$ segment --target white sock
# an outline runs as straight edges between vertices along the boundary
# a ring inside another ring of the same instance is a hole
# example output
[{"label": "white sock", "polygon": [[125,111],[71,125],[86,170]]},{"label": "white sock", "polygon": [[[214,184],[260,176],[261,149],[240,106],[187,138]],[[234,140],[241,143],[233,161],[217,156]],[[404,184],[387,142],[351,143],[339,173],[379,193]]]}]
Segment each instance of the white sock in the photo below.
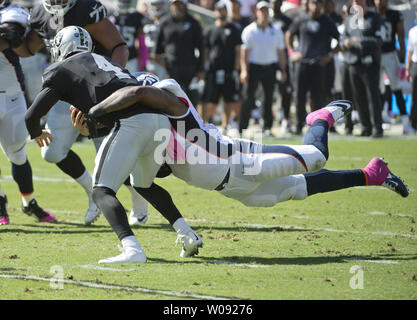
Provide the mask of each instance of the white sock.
[{"label": "white sock", "polygon": [[85,171],[79,178],[75,179],[84,189],[87,193],[90,196],[92,192],[92,178],[87,169]]},{"label": "white sock", "polygon": [[6,196],[0,188],[0,197],[5,197]]},{"label": "white sock", "polygon": [[191,227],[188,225],[184,219],[185,218],[178,218],[173,225],[173,227],[178,234],[184,234],[189,232],[192,231]]},{"label": "white sock", "polygon": [[126,186],[129,190],[131,192],[132,208],[133,212],[138,214],[140,213],[144,214],[148,212],[148,202],[131,186]]},{"label": "white sock", "polygon": [[126,237],[121,240],[123,248],[134,248],[140,250],[142,250],[136,238],[133,235],[131,236]]},{"label": "white sock", "polygon": [[404,127],[408,127],[409,125],[409,119],[408,115],[402,115],[401,118],[403,126]]},{"label": "white sock", "polygon": [[22,197],[22,202],[24,207],[27,207],[29,205],[30,201],[34,199],[34,197],[33,193],[28,195],[24,195],[20,196]]}]

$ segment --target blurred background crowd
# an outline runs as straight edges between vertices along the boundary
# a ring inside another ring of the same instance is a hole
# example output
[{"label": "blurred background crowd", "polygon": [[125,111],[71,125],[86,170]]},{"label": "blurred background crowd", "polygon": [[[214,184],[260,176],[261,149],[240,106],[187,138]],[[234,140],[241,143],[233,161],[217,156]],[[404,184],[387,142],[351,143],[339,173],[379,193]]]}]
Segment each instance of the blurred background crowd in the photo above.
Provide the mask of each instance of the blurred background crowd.
[{"label": "blurred background crowd", "polygon": [[[202,115],[203,120],[221,126],[225,134],[237,136],[249,128],[260,128],[266,136],[299,135],[304,131],[306,114],[324,106],[333,99],[346,99],[354,101],[355,111],[332,130],[340,134],[366,136],[377,138],[383,137],[385,131],[394,125],[401,128],[400,134],[415,134],[417,127],[417,26],[417,1],[411,0],[287,0],[267,0],[102,0],[108,11],[108,17],[117,27],[129,47],[130,56],[127,68],[130,72],[147,71],[157,74],[161,79],[174,78],[180,83]],[[26,95],[29,105],[41,88],[41,75],[49,60],[46,54],[41,53],[22,60],[27,86]],[[29,0],[13,1],[29,10],[39,1]]]}]

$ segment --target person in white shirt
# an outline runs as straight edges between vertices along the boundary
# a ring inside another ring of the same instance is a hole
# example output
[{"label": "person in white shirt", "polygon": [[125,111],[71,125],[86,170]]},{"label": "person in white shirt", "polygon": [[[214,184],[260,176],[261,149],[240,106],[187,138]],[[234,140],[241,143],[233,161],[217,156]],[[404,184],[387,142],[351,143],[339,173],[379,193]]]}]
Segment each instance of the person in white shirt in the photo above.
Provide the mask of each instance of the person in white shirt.
[{"label": "person in white shirt", "polygon": [[282,31],[271,23],[269,14],[270,4],[265,1],[260,1],[256,7],[256,20],[245,28],[242,33],[241,70],[240,78],[242,83],[247,85],[246,100],[243,104],[240,116],[240,124],[239,128],[240,132],[248,127],[251,109],[255,106],[255,92],[260,82],[264,91],[265,96],[263,110],[263,116],[264,122],[263,127],[265,135],[270,135],[273,121],[272,110],[272,102],[276,76],[276,72],[278,69],[278,63],[281,71],[281,82],[285,82],[287,78],[286,71],[286,58],[284,38]]},{"label": "person in white shirt", "polygon": [[[408,51],[406,67],[406,79],[412,82],[412,106],[410,114],[410,118],[411,126],[417,131],[417,26],[414,27],[409,30],[408,43]],[[416,18],[417,16],[417,9],[416,11]]]}]

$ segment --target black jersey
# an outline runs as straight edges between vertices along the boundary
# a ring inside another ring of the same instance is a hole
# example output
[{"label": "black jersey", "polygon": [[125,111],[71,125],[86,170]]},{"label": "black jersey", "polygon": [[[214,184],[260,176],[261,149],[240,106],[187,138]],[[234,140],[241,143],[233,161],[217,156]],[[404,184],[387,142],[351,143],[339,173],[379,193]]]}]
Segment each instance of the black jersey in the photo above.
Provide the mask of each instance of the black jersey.
[{"label": "black jersey", "polygon": [[289,28],[290,33],[294,35],[298,35],[300,44],[299,51],[302,53],[303,57],[302,61],[306,63],[314,63],[318,62],[321,56],[328,54],[331,50],[331,42],[332,38],[339,39],[339,33],[336,24],[326,15],[322,14],[319,18],[313,18],[309,15],[304,15],[295,19]]},{"label": "black jersey", "polygon": [[364,16],[362,27],[358,27],[357,16],[355,15],[351,15],[345,20],[344,25],[343,41],[339,41],[343,44],[345,39],[348,39],[352,37],[360,38],[360,44],[355,44],[344,52],[345,62],[349,64],[358,64],[364,61],[370,56],[374,62],[380,61],[381,47],[381,26],[382,22],[380,16],[374,12],[370,11],[367,11]]},{"label": "black jersey", "polygon": [[[155,54],[165,54],[166,67],[196,66],[197,71],[203,71],[203,32],[200,23],[194,18],[190,14],[186,14],[185,20],[176,20],[171,15],[165,16],[161,21],[157,38],[155,50]],[[199,57],[196,57],[195,52],[196,48],[200,53]]]},{"label": "black jersey", "polygon": [[284,14],[280,14],[282,15],[273,18],[272,22],[274,25],[275,26],[279,28],[283,31],[283,34],[285,34],[288,30],[293,20]]},{"label": "black jersey", "polygon": [[227,72],[232,72],[235,67],[236,52],[235,47],[242,44],[240,32],[236,25],[232,23],[227,23],[225,26],[221,27],[214,25],[207,29],[204,36],[204,47],[209,50],[208,56],[207,58],[209,62],[209,71],[224,70]]},{"label": "black jersey", "polygon": [[[44,41],[47,47],[50,47],[50,43],[58,32],[65,27],[73,25],[83,27],[90,24],[94,24],[104,19],[107,15],[107,10],[99,1],[93,0],[78,0],[74,6],[63,16],[56,16],[46,11],[42,3],[40,3],[33,8],[30,18],[30,25]],[[93,41],[94,51],[100,54],[110,56],[110,53],[99,43],[92,37]]]},{"label": "black jersey", "polygon": [[396,42],[397,24],[404,20],[402,13],[398,11],[390,9],[386,11],[385,15],[380,15],[382,22],[381,35],[382,41],[382,45],[381,49],[382,53],[391,52],[395,50],[396,46],[395,47]]},{"label": "black jersey", "polygon": [[142,33],[142,28],[144,24],[144,17],[141,13],[137,12],[131,12],[131,13],[120,15],[114,17],[115,21],[115,24],[127,45],[129,49],[129,59],[137,58],[138,54],[138,50],[135,47],[135,40],[138,36],[141,31]]},{"label": "black jersey", "polygon": [[[61,100],[69,103],[77,107],[84,113],[88,113],[91,107],[102,101],[119,89],[127,86],[138,85],[138,81],[125,69],[124,69],[109,58],[93,53],[86,52],[78,54],[68,58],[61,62],[55,63],[48,67],[45,71],[43,77],[43,89],[47,88],[51,88],[58,92]],[[115,120],[132,116],[132,115],[142,113],[158,113],[154,111],[146,108],[131,107],[126,109],[112,113],[100,119],[107,127],[112,127]]]}]

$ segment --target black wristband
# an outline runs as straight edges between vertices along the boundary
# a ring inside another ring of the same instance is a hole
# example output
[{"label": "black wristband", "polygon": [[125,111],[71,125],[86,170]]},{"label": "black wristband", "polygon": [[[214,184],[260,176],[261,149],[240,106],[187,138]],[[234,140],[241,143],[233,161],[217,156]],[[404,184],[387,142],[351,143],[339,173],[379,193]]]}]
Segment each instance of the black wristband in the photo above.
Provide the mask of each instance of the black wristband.
[{"label": "black wristband", "polygon": [[126,42],[122,42],[118,44],[113,48],[111,54],[112,52],[112,55],[115,50],[116,49],[121,46],[127,46],[127,43]]}]

